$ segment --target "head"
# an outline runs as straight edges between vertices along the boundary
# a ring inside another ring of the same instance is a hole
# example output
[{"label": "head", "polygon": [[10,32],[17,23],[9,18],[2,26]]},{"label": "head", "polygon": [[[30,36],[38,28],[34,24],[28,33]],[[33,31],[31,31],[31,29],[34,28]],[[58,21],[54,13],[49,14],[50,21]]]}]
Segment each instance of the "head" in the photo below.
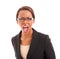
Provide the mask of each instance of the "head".
[{"label": "head", "polygon": [[35,17],[34,12],[32,8],[28,6],[24,6],[22,7],[17,11],[16,18],[17,23],[21,28],[23,32],[27,32],[31,30],[32,28],[32,26],[35,21]]}]

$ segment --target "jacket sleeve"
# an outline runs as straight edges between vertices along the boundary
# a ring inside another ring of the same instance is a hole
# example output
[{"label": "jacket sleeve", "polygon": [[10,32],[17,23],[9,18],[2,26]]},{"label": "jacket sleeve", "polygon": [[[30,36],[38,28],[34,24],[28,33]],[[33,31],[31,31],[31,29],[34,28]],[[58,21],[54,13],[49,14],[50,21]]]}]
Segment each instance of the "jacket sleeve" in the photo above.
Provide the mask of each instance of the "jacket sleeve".
[{"label": "jacket sleeve", "polygon": [[13,48],[15,47],[14,44],[15,46],[13,36],[11,40]]},{"label": "jacket sleeve", "polygon": [[15,52],[15,57],[16,55],[16,49],[14,37],[13,36],[11,40],[13,48]]},{"label": "jacket sleeve", "polygon": [[46,59],[56,59],[54,50],[50,39],[48,35],[47,34],[45,41],[45,55]]}]

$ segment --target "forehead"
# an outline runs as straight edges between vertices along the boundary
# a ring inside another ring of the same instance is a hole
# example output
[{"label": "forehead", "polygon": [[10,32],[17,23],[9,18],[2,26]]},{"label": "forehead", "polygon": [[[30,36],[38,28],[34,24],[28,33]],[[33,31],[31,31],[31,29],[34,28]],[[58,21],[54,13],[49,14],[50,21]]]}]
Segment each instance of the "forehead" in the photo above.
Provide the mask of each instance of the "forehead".
[{"label": "forehead", "polygon": [[18,17],[32,17],[32,15],[30,11],[26,10],[21,10],[19,13]]}]

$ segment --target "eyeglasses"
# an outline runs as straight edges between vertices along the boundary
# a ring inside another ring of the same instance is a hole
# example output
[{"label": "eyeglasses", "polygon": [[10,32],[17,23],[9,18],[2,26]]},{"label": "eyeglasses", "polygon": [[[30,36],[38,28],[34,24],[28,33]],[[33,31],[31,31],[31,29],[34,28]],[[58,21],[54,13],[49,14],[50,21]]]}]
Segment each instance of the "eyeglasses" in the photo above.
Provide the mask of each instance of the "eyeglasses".
[{"label": "eyeglasses", "polygon": [[21,18],[17,18],[17,20],[24,21],[25,20],[30,21],[34,19],[32,18],[28,18],[30,17],[25,18],[23,17]]}]

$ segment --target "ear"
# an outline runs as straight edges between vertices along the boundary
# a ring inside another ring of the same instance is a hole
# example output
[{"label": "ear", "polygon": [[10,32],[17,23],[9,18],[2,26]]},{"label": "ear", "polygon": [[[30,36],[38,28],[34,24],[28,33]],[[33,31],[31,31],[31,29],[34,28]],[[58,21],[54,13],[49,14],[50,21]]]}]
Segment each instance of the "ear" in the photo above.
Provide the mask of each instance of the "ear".
[{"label": "ear", "polygon": [[16,20],[17,25],[18,24],[18,20]]},{"label": "ear", "polygon": [[35,19],[33,19],[33,23],[35,23]]}]

